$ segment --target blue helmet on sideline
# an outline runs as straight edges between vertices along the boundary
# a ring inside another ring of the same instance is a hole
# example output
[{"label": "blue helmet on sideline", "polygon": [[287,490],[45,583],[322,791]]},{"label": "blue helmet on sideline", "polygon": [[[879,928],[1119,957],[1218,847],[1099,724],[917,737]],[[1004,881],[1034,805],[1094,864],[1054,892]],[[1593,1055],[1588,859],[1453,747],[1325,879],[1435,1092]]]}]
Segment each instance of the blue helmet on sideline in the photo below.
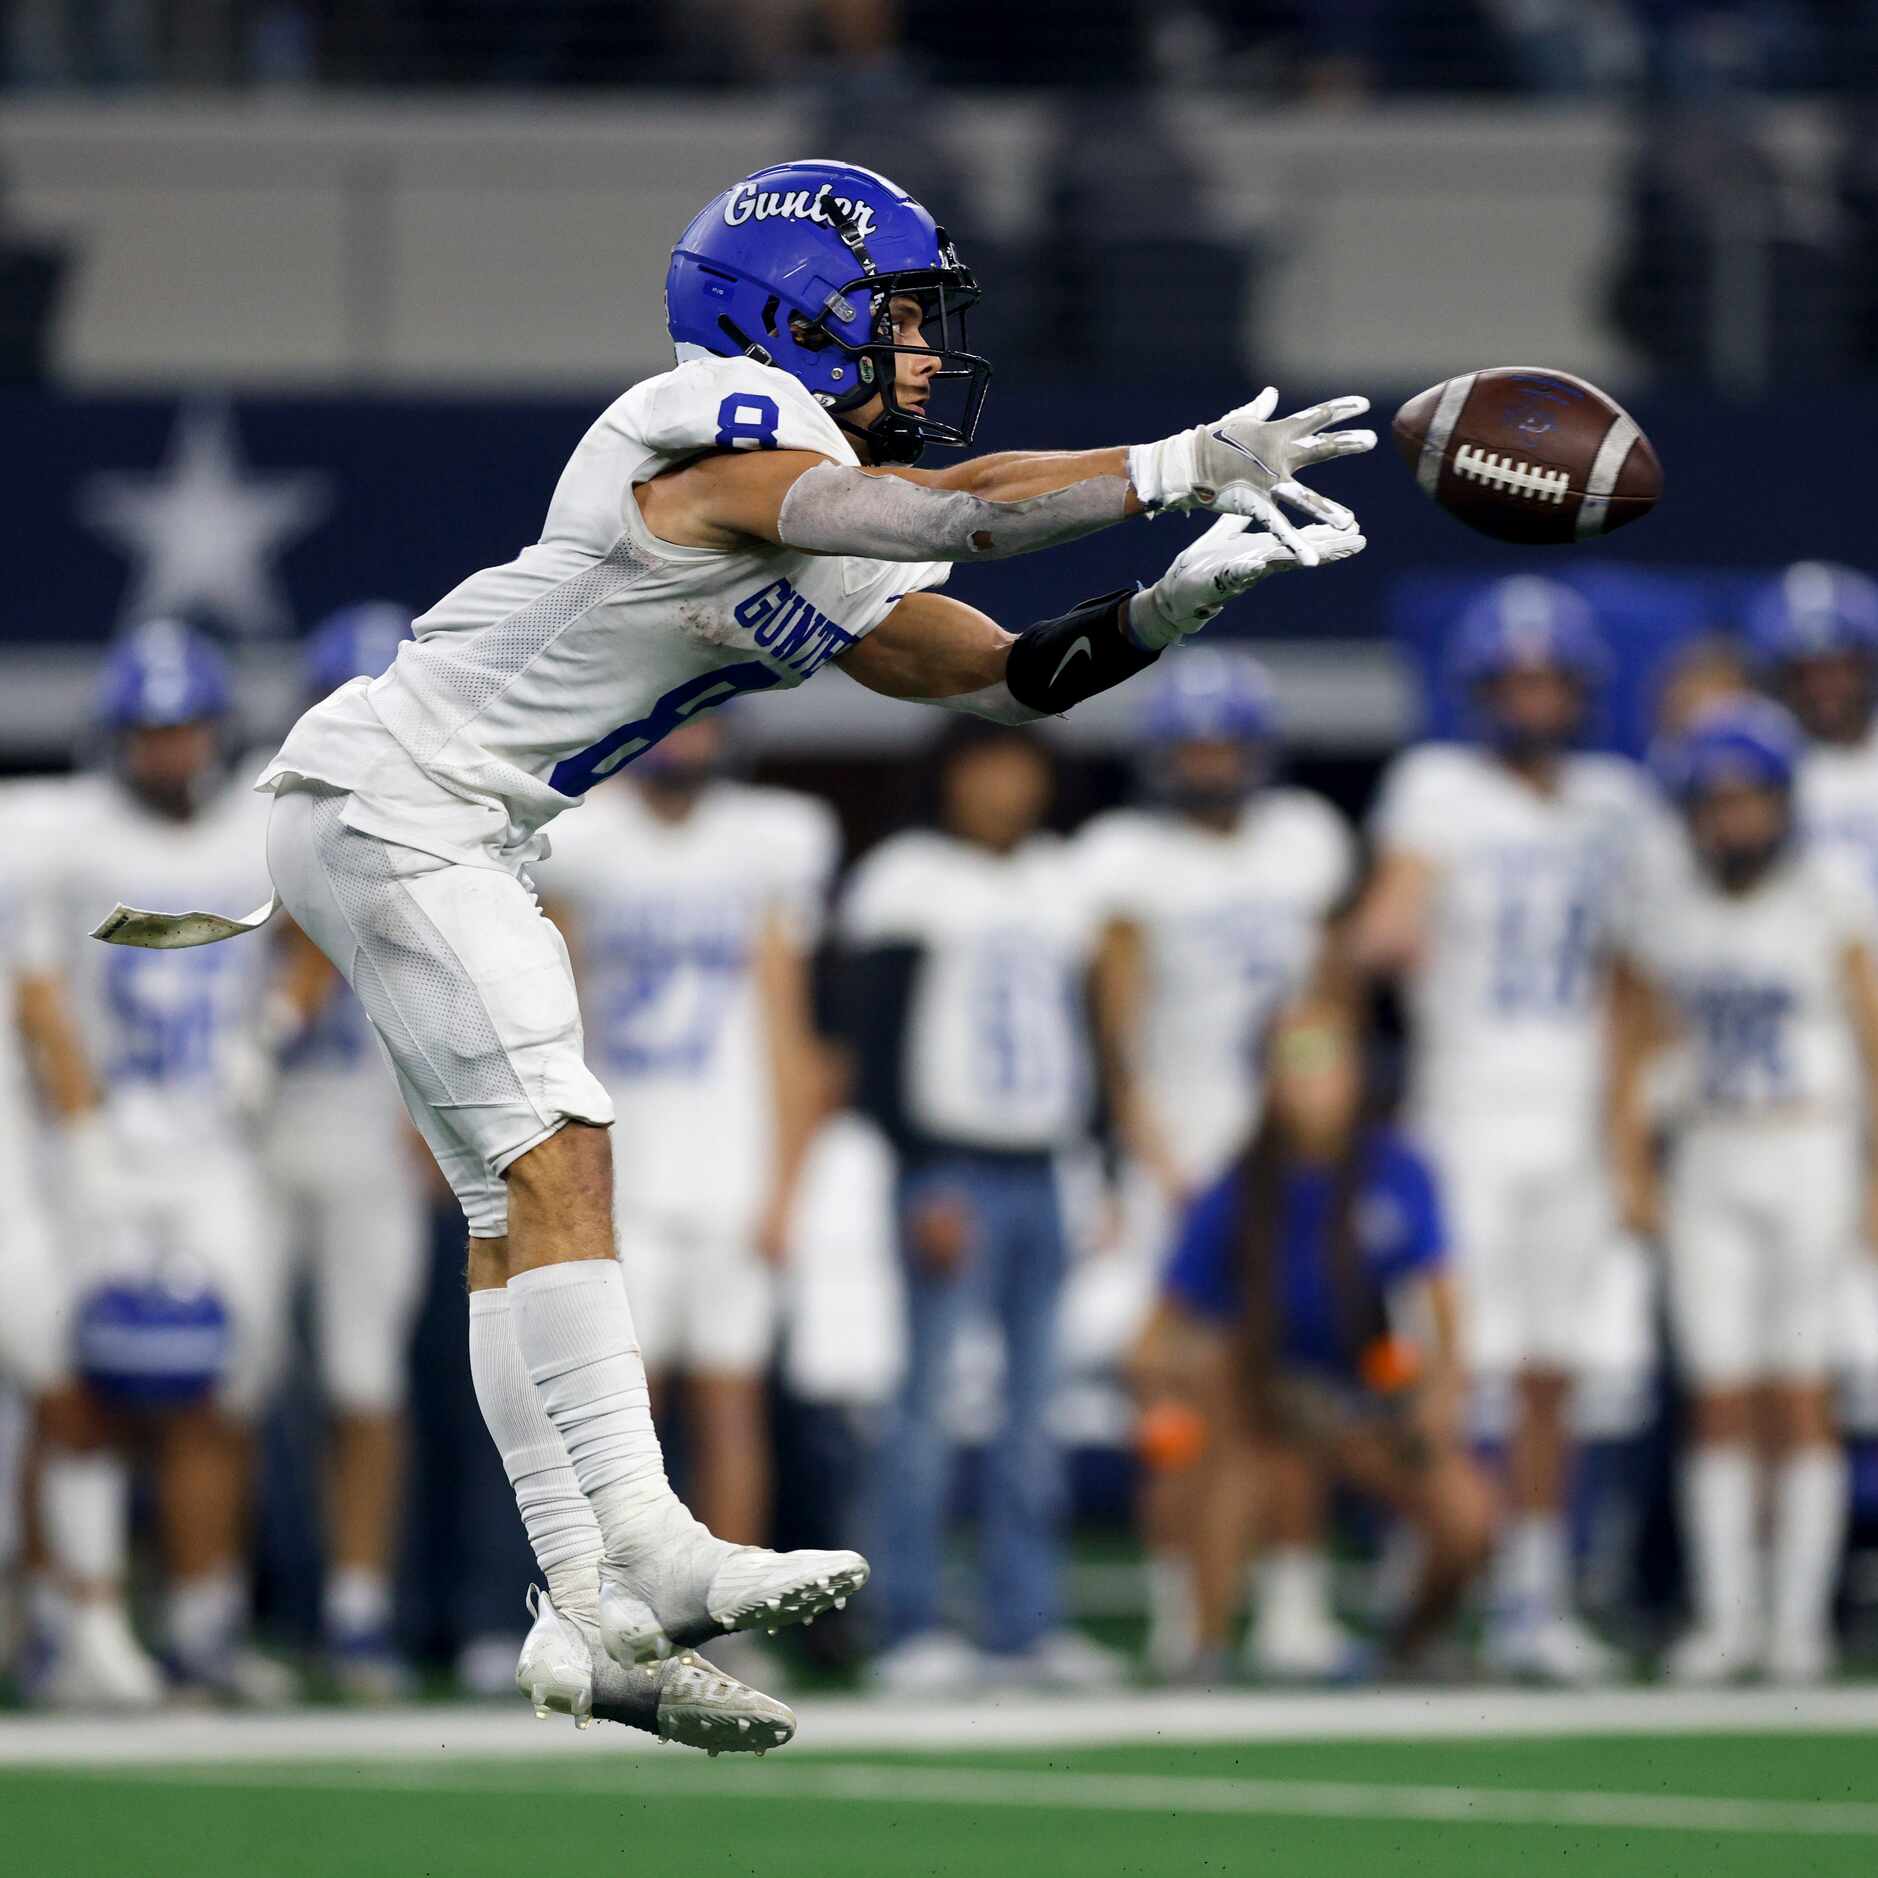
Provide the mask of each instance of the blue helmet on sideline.
[{"label": "blue helmet on sideline", "polygon": [[[1572,588],[1546,578],[1517,576],[1495,582],[1463,611],[1450,644],[1451,675],[1483,727],[1488,740],[1509,759],[1539,757],[1569,745],[1582,731],[1586,705],[1609,677],[1610,659],[1589,603]],[[1486,688],[1518,673],[1555,672],[1573,683],[1583,701],[1567,721],[1529,723],[1517,721],[1496,704]]]},{"label": "blue helmet on sideline", "polygon": [[1276,737],[1278,722],[1275,688],[1267,668],[1249,653],[1207,646],[1187,648],[1160,663],[1139,721],[1143,742],[1160,749],[1174,742],[1201,740],[1270,741]]},{"label": "blue helmet on sideline", "polygon": [[1853,569],[1829,563],[1810,561],[1797,563],[1763,585],[1752,597],[1747,611],[1747,637],[1759,663],[1769,668],[1805,658],[1847,654],[1878,657],[1878,583]]},{"label": "blue helmet on sideline", "polygon": [[1685,809],[1715,788],[1746,785],[1790,795],[1795,785],[1804,742],[1800,728],[1788,712],[1765,698],[1745,697],[1715,705],[1653,756],[1653,766],[1666,789]]},{"label": "blue helmet on sideline", "polygon": [[95,715],[98,722],[112,732],[160,728],[225,717],[233,710],[234,696],[230,662],[211,638],[183,621],[165,618],[146,622],[127,633],[108,654],[97,684]]},{"label": "blue helmet on sideline", "polygon": [[1516,576],[1496,582],[1464,611],[1456,629],[1451,662],[1456,680],[1470,688],[1520,670],[1548,669],[1560,671],[1588,689],[1602,684],[1609,675],[1610,659],[1589,604],[1573,589],[1558,582],[1533,576]]},{"label": "blue helmet on sideline", "polygon": [[1158,664],[1140,719],[1143,777],[1150,791],[1166,806],[1208,820],[1231,815],[1269,779],[1279,727],[1275,688],[1267,669],[1247,652],[1203,645],[1182,650]]},{"label": "blue helmet on sideline", "polygon": [[356,677],[375,678],[390,668],[402,644],[412,639],[412,615],[408,608],[392,601],[378,600],[351,604],[330,614],[310,633],[302,652],[307,691],[322,698]]},{"label": "blue helmet on sideline", "polygon": [[[872,170],[832,160],[803,160],[763,168],[717,196],[691,221],[673,250],[665,290],[668,329],[680,361],[702,356],[746,356],[794,376],[836,418],[880,394],[886,408],[861,431],[877,460],[910,463],[928,442],[963,448],[974,435],[991,371],[988,362],[966,350],[964,315],[980,293],[943,228],[909,193]],[[895,389],[898,356],[909,351],[936,355],[941,362],[931,391],[951,393],[958,402],[951,418],[901,406]],[[889,304],[894,297],[916,297],[924,310],[924,346],[896,345]]]}]

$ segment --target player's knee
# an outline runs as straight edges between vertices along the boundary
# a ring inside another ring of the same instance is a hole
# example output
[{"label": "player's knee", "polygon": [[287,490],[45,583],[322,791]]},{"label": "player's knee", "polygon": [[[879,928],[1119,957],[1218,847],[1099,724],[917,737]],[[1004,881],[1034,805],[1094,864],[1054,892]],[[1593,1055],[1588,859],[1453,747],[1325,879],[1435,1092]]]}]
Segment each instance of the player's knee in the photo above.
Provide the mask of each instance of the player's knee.
[{"label": "player's knee", "polygon": [[604,1195],[610,1203],[612,1176],[609,1132],[607,1127],[570,1119],[557,1130],[519,1156],[505,1171],[511,1194],[526,1193],[535,1196],[573,1191]]}]

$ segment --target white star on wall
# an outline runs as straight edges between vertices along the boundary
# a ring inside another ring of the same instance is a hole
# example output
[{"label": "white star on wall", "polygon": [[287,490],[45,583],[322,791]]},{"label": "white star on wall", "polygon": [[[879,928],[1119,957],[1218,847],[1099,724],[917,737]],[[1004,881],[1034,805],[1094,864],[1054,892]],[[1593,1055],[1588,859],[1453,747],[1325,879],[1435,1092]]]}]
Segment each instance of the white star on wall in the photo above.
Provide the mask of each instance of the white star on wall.
[{"label": "white star on wall", "polygon": [[165,613],[208,616],[237,633],[279,633],[291,630],[292,614],[272,568],[276,558],[324,515],[331,503],[330,479],[317,471],[254,475],[243,462],[232,412],[220,403],[183,407],[161,465],[152,473],[101,472],[86,479],[78,494],[79,519],[130,557],[134,570],[120,615],[125,622]]}]

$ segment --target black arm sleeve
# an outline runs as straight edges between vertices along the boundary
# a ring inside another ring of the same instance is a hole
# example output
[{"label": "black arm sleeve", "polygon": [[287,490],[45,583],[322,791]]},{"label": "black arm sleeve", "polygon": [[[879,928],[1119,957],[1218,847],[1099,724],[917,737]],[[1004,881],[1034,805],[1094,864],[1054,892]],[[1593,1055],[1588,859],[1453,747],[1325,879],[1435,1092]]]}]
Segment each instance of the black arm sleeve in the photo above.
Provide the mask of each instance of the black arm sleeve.
[{"label": "black arm sleeve", "polygon": [[1083,602],[1062,617],[1030,625],[1018,635],[1007,656],[1005,686],[1019,705],[1046,715],[1060,714],[1087,698],[1115,686],[1152,664],[1160,654],[1139,648],[1127,634],[1121,616],[1136,590],[1130,587]]}]

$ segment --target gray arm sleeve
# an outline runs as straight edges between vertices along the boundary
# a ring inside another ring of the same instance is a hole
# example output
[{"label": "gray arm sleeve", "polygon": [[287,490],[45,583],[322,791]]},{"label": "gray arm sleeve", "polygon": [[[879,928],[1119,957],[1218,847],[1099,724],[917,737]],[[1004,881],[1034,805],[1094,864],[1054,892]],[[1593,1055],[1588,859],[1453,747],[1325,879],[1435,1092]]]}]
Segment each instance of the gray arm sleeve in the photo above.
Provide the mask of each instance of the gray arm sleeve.
[{"label": "gray arm sleeve", "polygon": [[975,691],[942,698],[919,700],[949,710],[960,711],[1007,725],[1019,725],[1040,721],[1047,714],[1022,704],[1013,696],[1004,682]]},{"label": "gray arm sleeve", "polygon": [[778,515],[778,533],[783,544],[807,552],[909,562],[986,560],[1005,558],[1059,545],[1123,520],[1128,481],[1119,475],[1093,477],[1051,493],[1017,502],[991,502],[965,492],[934,489],[893,476],[869,475],[856,468],[828,462],[808,470],[787,490]]}]

